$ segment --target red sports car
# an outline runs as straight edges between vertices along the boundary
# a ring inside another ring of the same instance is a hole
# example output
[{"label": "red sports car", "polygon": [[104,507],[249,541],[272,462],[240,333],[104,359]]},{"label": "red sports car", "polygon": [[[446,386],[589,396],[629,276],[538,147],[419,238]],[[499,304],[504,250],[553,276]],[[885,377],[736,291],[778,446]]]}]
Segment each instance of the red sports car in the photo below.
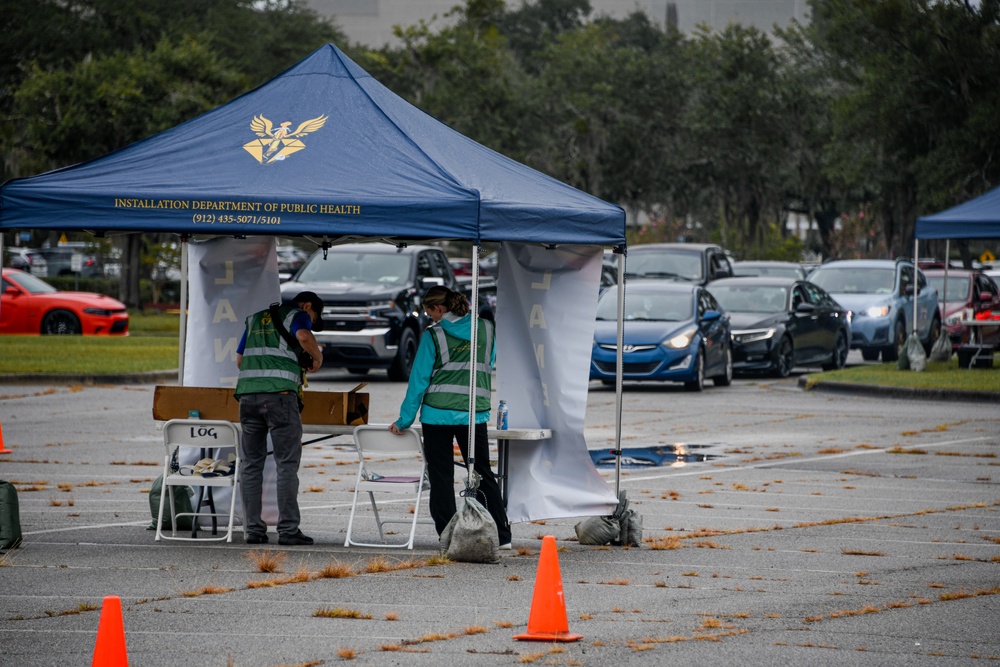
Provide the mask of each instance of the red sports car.
[{"label": "red sports car", "polygon": [[2,273],[2,291],[0,295],[0,334],[73,334],[96,335],[128,335],[129,316],[123,303],[105,295],[88,292],[60,291],[37,277],[17,269],[3,268]]}]

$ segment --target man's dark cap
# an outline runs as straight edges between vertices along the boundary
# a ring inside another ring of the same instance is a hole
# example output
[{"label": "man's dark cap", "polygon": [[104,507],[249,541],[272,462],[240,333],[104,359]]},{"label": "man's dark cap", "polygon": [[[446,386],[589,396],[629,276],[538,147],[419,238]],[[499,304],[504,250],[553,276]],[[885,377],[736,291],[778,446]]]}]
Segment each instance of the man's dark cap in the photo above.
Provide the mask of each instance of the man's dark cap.
[{"label": "man's dark cap", "polygon": [[293,303],[298,304],[307,303],[311,304],[313,311],[317,314],[318,320],[313,324],[312,331],[322,331],[324,323],[322,317],[324,306],[322,299],[315,293],[311,291],[304,291],[297,294],[292,300]]}]

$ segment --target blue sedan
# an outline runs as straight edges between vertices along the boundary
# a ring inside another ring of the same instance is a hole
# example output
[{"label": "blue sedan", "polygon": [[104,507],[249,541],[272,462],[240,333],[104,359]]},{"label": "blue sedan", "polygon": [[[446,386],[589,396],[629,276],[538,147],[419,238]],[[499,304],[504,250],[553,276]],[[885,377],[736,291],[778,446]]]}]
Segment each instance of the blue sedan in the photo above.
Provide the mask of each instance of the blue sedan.
[{"label": "blue sedan", "polygon": [[[733,363],[729,317],[706,289],[694,284],[657,281],[635,281],[629,283],[625,298],[625,318],[623,340],[623,379],[633,381],[637,380],[683,382],[689,391],[702,391],[706,378],[711,378],[716,386],[728,386],[732,381]],[[608,384],[614,383],[616,374],[618,290],[610,289],[603,294],[598,305],[590,378]]]}]

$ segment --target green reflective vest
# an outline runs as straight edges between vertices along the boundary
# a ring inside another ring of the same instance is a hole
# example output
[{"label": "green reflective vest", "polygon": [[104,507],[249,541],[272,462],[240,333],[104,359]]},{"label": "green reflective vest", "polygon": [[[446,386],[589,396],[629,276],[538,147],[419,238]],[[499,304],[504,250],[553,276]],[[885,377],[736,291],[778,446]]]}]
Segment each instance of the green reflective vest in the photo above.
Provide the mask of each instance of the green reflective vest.
[{"label": "green reflective vest", "polygon": [[[235,393],[237,400],[242,394],[265,393],[277,393],[285,391],[299,391],[302,379],[303,372],[298,363],[295,352],[291,349],[273,324],[269,310],[263,310],[246,319],[247,335]],[[301,312],[297,307],[290,305],[279,306],[279,312],[286,329],[290,331],[291,324],[297,314]]]},{"label": "green reflective vest", "polygon": [[[422,401],[433,408],[467,411],[469,406],[469,387],[471,360],[471,341],[452,336],[439,326],[428,328],[436,347],[436,358],[430,382]],[[494,324],[486,320],[479,320],[476,361],[476,412],[487,411],[491,409],[491,377],[490,360],[494,336]]]}]

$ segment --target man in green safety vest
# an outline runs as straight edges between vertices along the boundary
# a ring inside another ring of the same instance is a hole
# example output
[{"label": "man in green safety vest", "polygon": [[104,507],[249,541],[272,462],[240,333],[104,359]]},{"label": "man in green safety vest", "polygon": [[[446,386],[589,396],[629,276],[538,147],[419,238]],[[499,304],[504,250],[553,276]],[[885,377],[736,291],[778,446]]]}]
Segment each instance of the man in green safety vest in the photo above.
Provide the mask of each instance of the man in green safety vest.
[{"label": "man in green safety vest", "polygon": [[[239,413],[242,430],[242,462],[240,480],[244,519],[245,543],[250,544],[268,543],[267,526],[261,518],[262,504],[263,470],[267,455],[267,437],[270,432],[277,473],[278,542],[282,545],[311,545],[314,539],[303,534],[299,527],[300,515],[297,498],[299,482],[298,477],[302,445],[302,426],[300,412],[300,394],[306,371],[315,372],[322,366],[323,355],[312,331],[322,329],[323,302],[314,292],[300,292],[291,302],[275,309],[281,322],[275,322],[270,308],[247,317],[245,331],[237,350],[238,379],[235,394],[240,403]],[[280,330],[281,326],[311,358],[311,365],[306,369],[295,346],[290,345]]]}]

